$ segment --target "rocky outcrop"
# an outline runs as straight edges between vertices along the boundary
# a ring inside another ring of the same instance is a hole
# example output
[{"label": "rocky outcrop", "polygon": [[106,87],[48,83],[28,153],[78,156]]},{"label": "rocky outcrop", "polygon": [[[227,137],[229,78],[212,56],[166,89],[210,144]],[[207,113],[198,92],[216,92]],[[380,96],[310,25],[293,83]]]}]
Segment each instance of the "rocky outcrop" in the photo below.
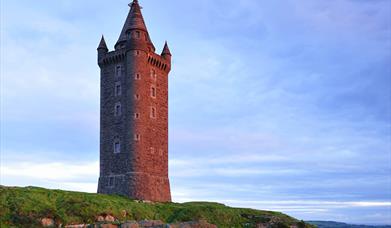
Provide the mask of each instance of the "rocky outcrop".
[{"label": "rocky outcrop", "polygon": [[40,220],[42,226],[45,227],[54,227],[55,225],[55,221],[51,218],[42,218],[41,221]]},{"label": "rocky outcrop", "polygon": [[[217,226],[209,223],[205,221],[196,221],[182,222],[171,224],[167,224],[159,220],[143,220],[138,222],[136,221],[129,221],[116,224],[110,222],[115,222],[115,218],[109,215],[105,216],[97,216],[97,224],[83,224],[67,225],[63,226],[61,225],[58,227],[73,228],[217,228]],[[53,219],[45,218],[41,220],[41,225],[44,227],[55,227],[55,223]]]},{"label": "rocky outcrop", "polygon": [[190,222],[185,222],[173,224],[172,224],[167,227],[174,228],[217,228],[217,226],[213,224],[209,224],[208,222],[204,221],[194,221]]},{"label": "rocky outcrop", "polygon": [[[159,220],[153,220],[131,221],[121,222],[117,219],[111,215],[107,214],[103,214],[96,217],[96,224],[88,224],[60,225],[57,227],[74,228],[217,228],[217,225],[211,224],[204,220],[196,221],[181,222],[169,224],[167,224]],[[302,227],[300,223],[298,223],[299,225],[284,226],[280,219],[276,217],[270,216],[255,216],[251,215],[253,219],[263,220],[263,222],[257,222],[255,227],[258,228],[287,227],[285,228],[297,228],[306,227],[304,222]],[[43,227],[56,227],[54,219],[49,218],[44,218],[40,220]],[[244,217],[248,215],[242,215]],[[249,226],[251,225],[247,224]]]}]

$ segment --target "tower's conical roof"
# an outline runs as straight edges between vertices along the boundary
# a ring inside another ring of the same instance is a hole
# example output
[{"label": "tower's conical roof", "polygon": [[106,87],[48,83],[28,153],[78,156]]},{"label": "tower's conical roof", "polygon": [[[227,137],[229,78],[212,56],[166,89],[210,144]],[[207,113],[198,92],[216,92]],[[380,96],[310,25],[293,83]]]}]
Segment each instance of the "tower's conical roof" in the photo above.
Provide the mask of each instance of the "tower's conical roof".
[{"label": "tower's conical roof", "polygon": [[138,2],[138,0],[133,0],[133,2],[129,4],[130,8],[130,10],[125,22],[118,40],[117,43],[125,42],[128,38],[127,33],[129,30],[133,30],[135,29],[142,30],[146,32],[148,37],[148,41],[150,42],[150,40],[147,28],[145,24],[144,19],[141,12],[141,8]]},{"label": "tower's conical roof", "polygon": [[101,40],[97,49],[103,49],[108,50],[105,40],[103,34]]},{"label": "tower's conical roof", "polygon": [[170,55],[171,57],[171,53],[168,46],[167,41],[166,41],[162,52],[161,55]]}]

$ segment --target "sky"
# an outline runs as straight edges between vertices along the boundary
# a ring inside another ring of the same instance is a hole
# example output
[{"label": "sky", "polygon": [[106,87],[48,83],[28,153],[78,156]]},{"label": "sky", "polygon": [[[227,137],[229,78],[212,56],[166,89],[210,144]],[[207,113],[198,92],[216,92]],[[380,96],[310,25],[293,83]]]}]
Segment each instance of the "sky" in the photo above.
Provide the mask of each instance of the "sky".
[{"label": "sky", "polygon": [[[166,39],[173,55],[173,65],[169,80],[169,172],[173,200],[177,202],[198,201],[216,201],[231,206],[281,211],[297,218],[308,220],[330,220],[361,224],[391,224],[391,0],[202,0],[194,1],[166,0],[139,0],[149,32],[159,54]],[[96,49],[103,33],[111,51],[117,40],[129,9],[129,0],[104,1],[100,0],[17,0],[1,0],[1,61],[0,74],[1,184],[15,186],[37,186],[78,191],[96,192],[99,167],[99,71]]]}]

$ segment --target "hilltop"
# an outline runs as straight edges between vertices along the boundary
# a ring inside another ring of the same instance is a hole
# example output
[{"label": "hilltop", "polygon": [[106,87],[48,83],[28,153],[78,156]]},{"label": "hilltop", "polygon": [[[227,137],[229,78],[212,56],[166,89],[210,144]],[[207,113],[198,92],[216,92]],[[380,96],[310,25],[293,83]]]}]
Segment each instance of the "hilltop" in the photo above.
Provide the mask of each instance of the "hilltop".
[{"label": "hilltop", "polygon": [[[134,200],[119,196],[115,196],[87,193],[56,190],[51,190],[35,187],[24,187],[26,188],[0,186],[0,196],[1,200],[0,209],[0,224],[2,228],[9,227],[41,227],[43,221],[48,221],[52,222],[57,226],[63,226],[73,224],[95,224],[103,218],[110,217],[110,223],[119,224],[129,221],[157,220],[162,222],[171,224],[180,222],[199,221],[216,225],[218,227],[314,227],[282,213],[278,212],[239,208],[232,208],[219,203],[203,202],[175,203],[151,203]],[[173,225],[169,226],[165,225],[159,227],[177,227]],[[212,226],[197,226],[200,227],[214,227]]]}]

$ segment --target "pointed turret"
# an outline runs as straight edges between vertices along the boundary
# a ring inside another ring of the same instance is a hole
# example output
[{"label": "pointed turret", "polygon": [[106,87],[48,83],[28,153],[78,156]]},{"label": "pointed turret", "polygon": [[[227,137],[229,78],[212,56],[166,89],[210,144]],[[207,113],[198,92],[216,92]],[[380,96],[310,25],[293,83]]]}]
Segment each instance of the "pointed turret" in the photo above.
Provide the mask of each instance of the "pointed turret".
[{"label": "pointed turret", "polygon": [[167,41],[166,41],[162,52],[161,55],[163,57],[166,55],[172,56],[168,46]]},{"label": "pointed turret", "polygon": [[98,64],[101,64],[102,59],[103,59],[108,51],[108,50],[103,34],[101,40],[97,49],[98,53]]},{"label": "pointed turret", "polygon": [[166,60],[171,64],[171,57],[172,55],[170,51],[166,40],[162,53],[161,54],[162,58]]},{"label": "pointed turret", "polygon": [[104,50],[108,50],[105,40],[103,34],[102,37],[98,47],[97,50],[104,49]]},{"label": "pointed turret", "polygon": [[[116,49],[124,47],[127,41],[135,41],[131,46],[135,49],[143,49],[148,48],[149,51],[155,51],[155,48],[151,41],[150,37],[141,12],[141,8],[137,0],[133,0],[133,2],[129,4],[130,10],[118,40],[115,46]],[[137,47],[135,47],[135,42],[136,44]]]}]

